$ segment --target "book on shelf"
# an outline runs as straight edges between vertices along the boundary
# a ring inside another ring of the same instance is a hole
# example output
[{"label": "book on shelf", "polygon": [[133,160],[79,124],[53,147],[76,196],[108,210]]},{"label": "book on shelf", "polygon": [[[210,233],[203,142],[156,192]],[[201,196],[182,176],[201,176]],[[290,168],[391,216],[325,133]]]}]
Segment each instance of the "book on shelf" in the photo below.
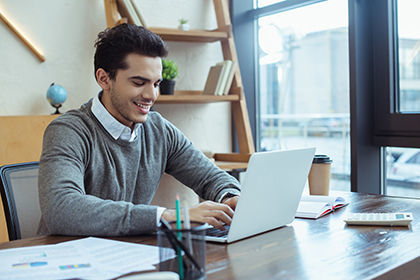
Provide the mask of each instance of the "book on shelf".
[{"label": "book on shelf", "polygon": [[234,68],[234,62],[230,60],[227,60],[220,62],[210,68],[209,72],[204,89],[203,94],[208,95],[223,95],[228,93],[233,79],[232,69]]},{"label": "book on shelf", "polygon": [[343,197],[337,196],[308,195],[303,195],[299,204],[295,217],[300,218],[305,218],[316,219],[320,217],[324,216],[344,206],[348,205],[348,202]]},{"label": "book on shelf", "polygon": [[231,64],[230,70],[228,74],[227,78],[223,92],[223,95],[228,95],[232,84],[233,79],[235,72],[236,66],[234,61],[232,61],[232,66]]},{"label": "book on shelf", "polygon": [[225,87],[227,83],[227,79],[230,73],[232,67],[233,61],[229,60],[225,60],[223,61],[218,63],[217,65],[222,65],[222,71],[215,91],[215,95],[223,95],[224,93]]},{"label": "book on shelf", "polygon": [[203,92],[204,95],[215,95],[216,89],[218,85],[219,79],[222,71],[223,65],[213,65],[209,70],[209,71],[205,85]]},{"label": "book on shelf", "polygon": [[135,8],[133,6],[131,1],[129,0],[119,0],[117,1],[118,7],[118,9],[122,17],[126,17],[128,21],[128,23],[134,24],[140,26],[142,26],[142,23],[137,15]]}]

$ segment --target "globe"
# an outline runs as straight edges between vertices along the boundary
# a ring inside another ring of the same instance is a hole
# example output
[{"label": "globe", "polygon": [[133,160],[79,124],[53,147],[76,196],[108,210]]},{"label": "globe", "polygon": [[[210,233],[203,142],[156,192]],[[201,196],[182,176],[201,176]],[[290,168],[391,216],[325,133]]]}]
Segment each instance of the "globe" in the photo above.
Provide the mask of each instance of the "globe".
[{"label": "globe", "polygon": [[59,109],[65,101],[67,97],[67,92],[62,86],[52,83],[48,89],[47,92],[47,99],[49,102],[56,110],[54,114],[60,114]]}]

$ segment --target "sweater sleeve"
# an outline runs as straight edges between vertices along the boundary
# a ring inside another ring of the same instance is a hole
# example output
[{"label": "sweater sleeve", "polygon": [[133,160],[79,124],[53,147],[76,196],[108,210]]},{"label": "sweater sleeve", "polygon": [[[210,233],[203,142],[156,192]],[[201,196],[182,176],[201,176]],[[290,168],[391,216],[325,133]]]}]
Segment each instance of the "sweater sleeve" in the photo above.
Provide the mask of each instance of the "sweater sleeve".
[{"label": "sweater sleeve", "polygon": [[[87,235],[108,236],[131,235],[154,231],[156,226],[156,215],[157,207],[148,205],[135,205],[131,202],[103,199],[85,193],[84,176],[92,147],[88,132],[84,133],[83,127],[73,128],[75,124],[70,125],[62,120],[55,120],[46,130],[44,135],[43,150],[40,162],[39,177],[39,195],[42,214],[39,233],[44,234],[55,234],[89,236]],[[119,186],[103,186],[110,188]]]},{"label": "sweater sleeve", "polygon": [[235,194],[240,194],[240,184],[235,178],[219,168],[187,139],[185,135],[169,122],[165,120],[166,124],[166,132],[168,151],[167,165],[165,172],[173,176],[182,183],[192,189],[202,198],[208,200],[219,201],[222,196],[228,192]]}]

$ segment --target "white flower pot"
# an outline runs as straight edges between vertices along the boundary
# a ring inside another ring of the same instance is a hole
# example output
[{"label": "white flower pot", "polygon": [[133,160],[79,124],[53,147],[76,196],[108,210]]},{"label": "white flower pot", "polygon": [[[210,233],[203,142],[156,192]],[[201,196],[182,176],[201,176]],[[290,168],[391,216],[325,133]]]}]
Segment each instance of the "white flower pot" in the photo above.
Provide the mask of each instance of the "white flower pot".
[{"label": "white flower pot", "polygon": [[183,24],[181,24],[177,27],[181,30],[186,31],[190,30],[190,25],[187,23]]}]

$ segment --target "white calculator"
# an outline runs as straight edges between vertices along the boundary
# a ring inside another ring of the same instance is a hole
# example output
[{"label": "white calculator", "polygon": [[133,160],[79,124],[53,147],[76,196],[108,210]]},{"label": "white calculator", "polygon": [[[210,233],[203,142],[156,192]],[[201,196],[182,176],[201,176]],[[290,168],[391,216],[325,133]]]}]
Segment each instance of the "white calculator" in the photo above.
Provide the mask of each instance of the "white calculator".
[{"label": "white calculator", "polygon": [[371,225],[376,226],[374,225],[389,226],[408,226],[413,219],[412,213],[350,213],[344,220],[345,223],[349,225]]}]

